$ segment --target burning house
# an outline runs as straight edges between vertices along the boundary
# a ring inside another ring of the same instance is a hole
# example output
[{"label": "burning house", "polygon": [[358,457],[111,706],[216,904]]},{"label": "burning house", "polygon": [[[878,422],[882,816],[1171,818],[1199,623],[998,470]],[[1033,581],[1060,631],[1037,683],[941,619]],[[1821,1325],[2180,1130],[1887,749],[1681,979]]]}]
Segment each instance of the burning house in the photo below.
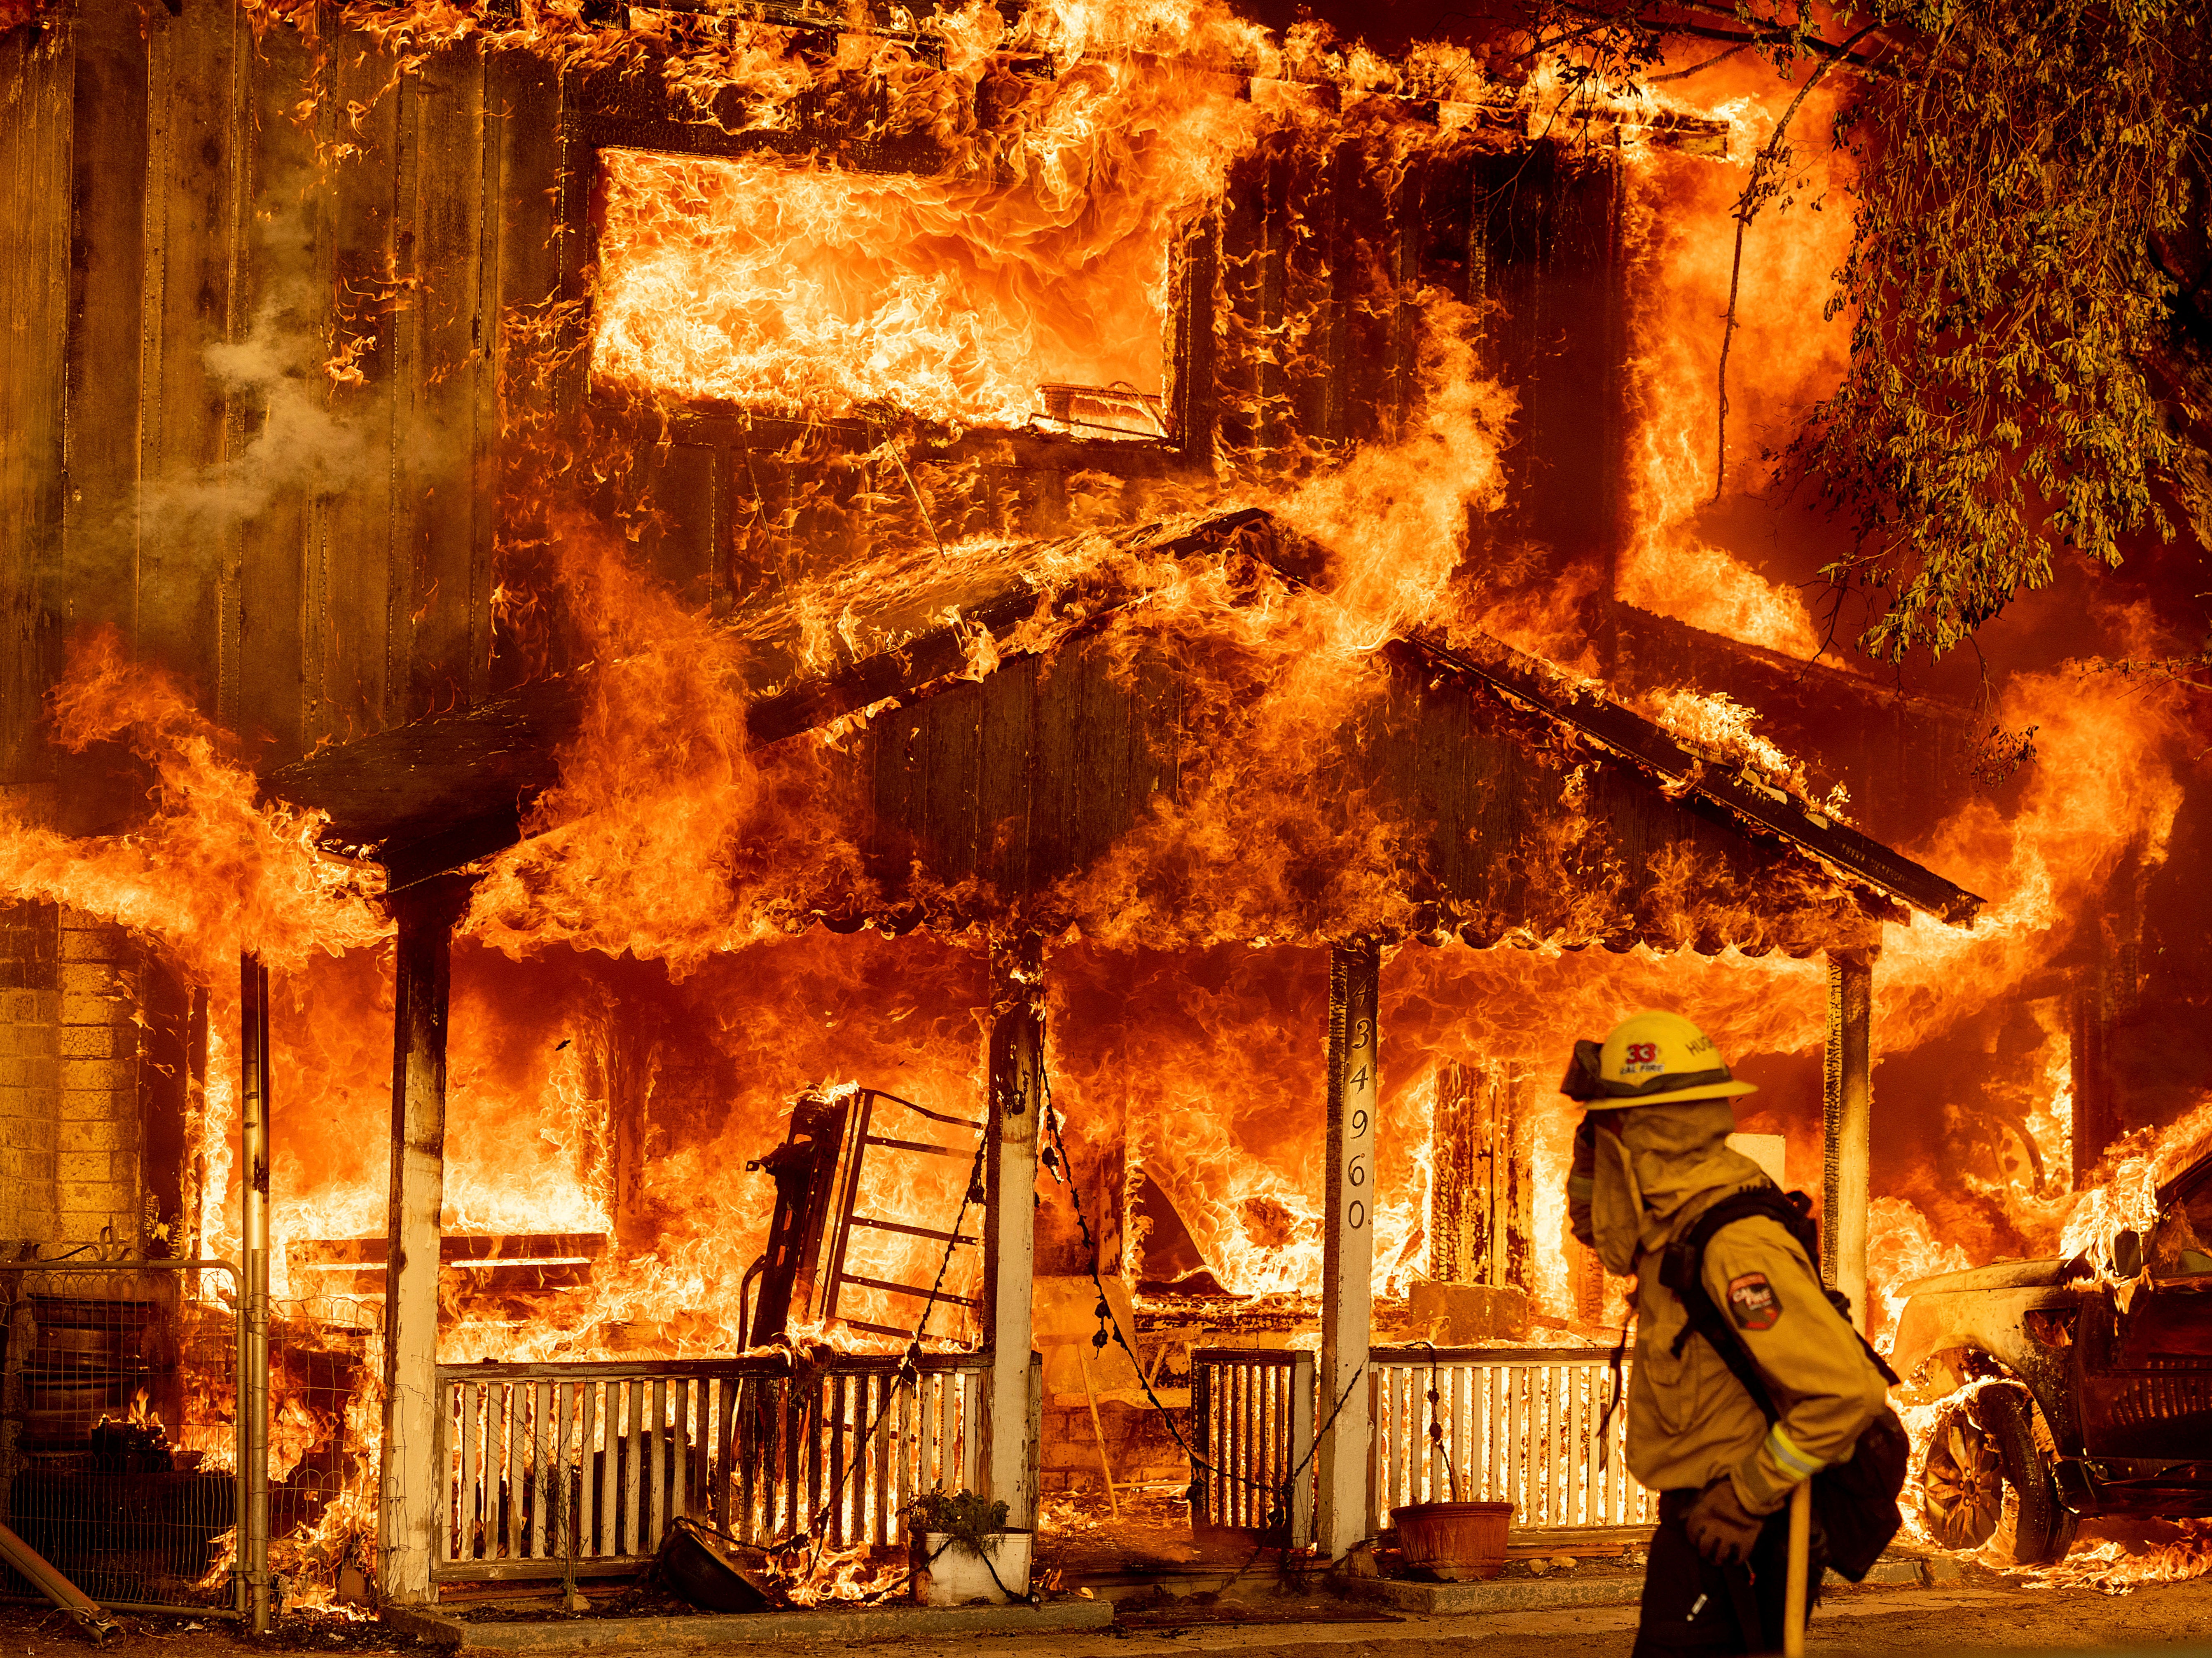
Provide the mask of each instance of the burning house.
[{"label": "burning house", "polygon": [[[1886,1292],[1974,1241],[2027,1239],[2127,1130],[2172,1118],[2116,1103],[2132,1030],[2183,970],[2166,844],[2190,816],[2151,720],[2122,746],[2035,694],[2099,797],[1961,795],[1984,723],[1964,700],[1822,664],[1802,603],[1692,531],[1665,334],[1702,280],[1651,222],[1741,172],[1745,116],[1639,92],[1559,94],[1445,46],[1384,59],[1207,11],[348,5],[88,0],[0,34],[6,187],[0,565],[10,650],[0,695],[0,1100],[7,1406],[0,1468],[17,1528],[112,1604],[270,1594],[270,1578],[392,1606],[632,1573],[687,1515],[759,1544],[810,1537],[809,1594],[855,1582],[919,1491],[977,1490],[1028,1527],[1133,1479],[1194,1481],[1194,1518],[1339,1556],[1440,1481],[1511,1493],[1534,1528],[1632,1524],[1644,1498],[1591,1450],[1619,1289],[1565,1233],[1559,1054],[1633,1005],[1680,1005],[1746,1056],[1777,1104],[1747,1124],[1775,1173],[1820,1198],[1828,1275],[1878,1329]],[[1449,1434],[1430,1443],[1410,1341],[1453,1352]],[[1980,1137],[1966,1199],[1922,1151],[1966,1121]],[[1984,1053],[2006,1078],[1960,1119],[1946,1079]]]}]

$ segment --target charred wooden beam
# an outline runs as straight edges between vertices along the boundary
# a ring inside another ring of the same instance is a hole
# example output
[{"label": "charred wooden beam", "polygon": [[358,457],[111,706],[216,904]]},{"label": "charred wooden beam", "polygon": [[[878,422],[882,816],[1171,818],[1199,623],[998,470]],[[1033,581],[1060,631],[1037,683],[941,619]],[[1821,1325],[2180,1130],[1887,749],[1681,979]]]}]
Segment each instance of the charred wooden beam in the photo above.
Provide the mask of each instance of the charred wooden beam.
[{"label": "charred wooden beam", "polygon": [[398,923],[390,1193],[385,1309],[385,1373],[377,1564],[379,1596],[385,1606],[427,1603],[433,1596],[432,1570],[446,1489],[435,1460],[440,1424],[437,1365],[438,1281],[441,1254],[447,1038],[452,930],[466,905],[469,882],[451,878],[420,887],[395,904]]},{"label": "charred wooden beam", "polygon": [[1878,917],[1903,919],[1900,905],[1909,905],[1955,925],[1970,924],[1985,901],[1788,793],[1697,750],[1589,686],[1571,681],[1557,671],[1494,640],[1455,646],[1429,630],[1417,630],[1401,643],[1401,655],[1409,652],[1547,717],[1643,768],[1674,799],[1704,798],[1740,823],[1790,843],[1820,860],[1853,886],[1869,890]]},{"label": "charred wooden beam", "polygon": [[1863,1332],[1868,1327],[1868,1235],[1870,1186],[1872,968],[1875,947],[1830,952],[1828,1026],[1824,1063],[1824,1176],[1822,1215],[1823,1278],[1850,1298],[1853,1320]]}]

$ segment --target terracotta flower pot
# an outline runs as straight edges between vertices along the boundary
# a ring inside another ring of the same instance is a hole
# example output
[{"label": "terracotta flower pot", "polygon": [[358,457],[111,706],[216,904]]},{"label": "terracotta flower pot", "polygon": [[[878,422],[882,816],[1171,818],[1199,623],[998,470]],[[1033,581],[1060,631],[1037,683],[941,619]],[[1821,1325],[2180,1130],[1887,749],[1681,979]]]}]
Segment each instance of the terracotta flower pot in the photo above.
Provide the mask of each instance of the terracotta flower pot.
[{"label": "terracotta flower pot", "polygon": [[1425,1568],[1441,1576],[1487,1579],[1498,1576],[1505,1561],[1508,1528],[1515,1510],[1511,1503],[1427,1503],[1392,1509],[1402,1559],[1408,1567]]}]

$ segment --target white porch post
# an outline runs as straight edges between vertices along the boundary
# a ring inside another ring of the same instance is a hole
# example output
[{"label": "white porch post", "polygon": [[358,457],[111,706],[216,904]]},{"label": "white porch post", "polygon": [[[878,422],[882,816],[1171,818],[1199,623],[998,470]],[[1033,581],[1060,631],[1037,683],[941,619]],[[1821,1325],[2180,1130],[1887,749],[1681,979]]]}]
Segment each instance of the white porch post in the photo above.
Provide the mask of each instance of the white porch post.
[{"label": "white porch post", "polygon": [[1867,1327],[1867,1238],[1870,1181],[1872,967],[1878,945],[1830,950],[1827,1034],[1824,1061],[1824,1180],[1822,1212],[1823,1275],[1829,1285],[1850,1297],[1854,1321],[1863,1332]]},{"label": "white porch post", "polygon": [[465,902],[469,883],[447,877],[406,891],[392,899],[398,924],[388,1253],[386,1289],[383,1426],[377,1576],[380,1598],[386,1605],[422,1604],[432,1599],[431,1567],[438,1541],[444,1484],[437,1462],[441,1422],[436,1381],[438,1295],[444,1174],[446,1066],[452,929]]},{"label": "white porch post", "polygon": [[987,1129],[984,1311],[990,1360],[984,1403],[981,1470],[984,1496],[1007,1503],[1010,1526],[1033,1527],[1036,1513],[1030,1402],[1036,1188],[1043,1083],[1044,999],[1040,936],[1026,931],[993,942],[990,956],[990,1019],[987,1060],[989,1096]]},{"label": "white porch post", "polygon": [[1375,1130],[1379,1089],[1377,1020],[1380,951],[1371,939],[1335,945],[1331,950],[1322,1330],[1316,1426],[1319,1430],[1316,1539],[1322,1555],[1335,1560],[1368,1535],[1369,1397],[1364,1374],[1370,1346],[1375,1194]]}]

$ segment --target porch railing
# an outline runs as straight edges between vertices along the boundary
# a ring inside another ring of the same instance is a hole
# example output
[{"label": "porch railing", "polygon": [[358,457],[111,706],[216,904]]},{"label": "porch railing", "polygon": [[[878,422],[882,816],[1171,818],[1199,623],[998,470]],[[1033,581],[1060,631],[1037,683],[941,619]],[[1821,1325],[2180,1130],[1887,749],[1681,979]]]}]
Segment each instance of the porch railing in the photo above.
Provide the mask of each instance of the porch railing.
[{"label": "porch railing", "polygon": [[[1655,1503],[1626,1469],[1626,1410],[1615,1411],[1608,1432],[1610,1449],[1601,1467],[1598,1423],[1611,1388],[1610,1353],[1590,1348],[1375,1348],[1369,1361],[1368,1519],[1370,1534],[1390,1527],[1392,1508],[1421,1502],[1504,1501],[1514,1503],[1516,1529],[1575,1533],[1655,1523]],[[1286,1543],[1301,1546],[1313,1537],[1314,1471],[1310,1456],[1320,1404],[1311,1351],[1200,1348],[1192,1354],[1191,1435],[1197,1460],[1194,1527],[1261,1534],[1280,1531],[1278,1491],[1291,1469],[1305,1466],[1291,1489]]]},{"label": "porch railing", "polygon": [[[1611,1387],[1609,1352],[1595,1349],[1377,1348],[1370,1354],[1370,1522],[1377,1532],[1389,1525],[1391,1508],[1420,1502],[1507,1501],[1515,1504],[1515,1526],[1527,1530],[1567,1531],[1655,1523],[1651,1496],[1627,1472],[1625,1455],[1626,1409],[1614,1411],[1608,1431],[1611,1450],[1601,1468],[1598,1423]],[[1441,1443],[1430,1434],[1432,1419],[1442,1429]]]},{"label": "porch railing", "polygon": [[702,1361],[440,1366],[441,1446],[450,1503],[434,1576],[442,1581],[543,1577],[632,1569],[653,1554],[676,1516],[698,1517],[747,1541],[764,1543],[811,1531],[817,1516],[830,1548],[902,1542],[900,1508],[924,1489],[975,1489],[978,1478],[987,1355],[926,1355],[914,1383],[899,1385],[896,1356],[836,1355],[819,1367],[798,1368],[779,1356]]},{"label": "porch railing", "polygon": [[1310,1454],[1315,1429],[1315,1355],[1310,1350],[1198,1348],[1191,1355],[1191,1416],[1197,1459],[1194,1527],[1200,1531],[1227,1530],[1260,1534],[1281,1530],[1287,1518],[1287,1537],[1300,1545],[1312,1535],[1316,1474]]}]

